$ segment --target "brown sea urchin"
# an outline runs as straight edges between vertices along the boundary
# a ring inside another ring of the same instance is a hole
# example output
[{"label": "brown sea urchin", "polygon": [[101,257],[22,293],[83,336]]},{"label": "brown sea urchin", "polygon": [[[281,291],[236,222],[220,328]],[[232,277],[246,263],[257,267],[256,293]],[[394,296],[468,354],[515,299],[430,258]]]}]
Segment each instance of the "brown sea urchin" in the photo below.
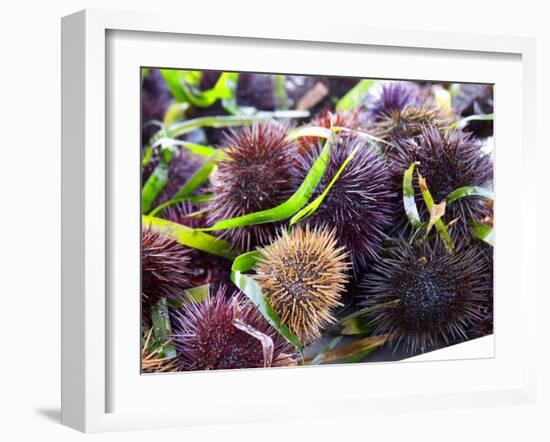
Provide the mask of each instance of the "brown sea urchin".
[{"label": "brown sea urchin", "polygon": [[348,278],[346,271],[349,267],[346,250],[337,245],[334,232],[327,229],[311,229],[307,224],[305,228],[299,226],[292,229],[289,233],[283,229],[274,243],[260,250],[263,256],[261,263],[257,266],[255,278],[274,309],[279,315],[283,324],[287,325],[303,345],[318,339],[323,328],[334,321],[333,310],[340,305],[340,298]]},{"label": "brown sea urchin", "polygon": [[433,105],[424,104],[417,107],[406,107],[401,110],[393,110],[387,113],[381,115],[376,123],[370,125],[368,129],[371,133],[389,143],[399,140],[418,137],[423,129],[427,127],[435,127],[439,129],[443,129],[449,126],[452,122],[444,111]]},{"label": "brown sea urchin", "polygon": [[484,319],[483,311],[492,292],[492,283],[487,277],[489,270],[481,248],[463,242],[458,244],[455,252],[451,255],[439,239],[419,245],[411,245],[404,241],[399,242],[392,250],[389,257],[376,263],[360,283],[359,287],[364,298],[363,305],[367,307],[379,306],[370,317],[374,328],[373,334],[390,334],[390,340],[396,348],[401,347],[408,352],[414,353],[436,347],[442,343],[449,344],[467,339],[469,329]]},{"label": "brown sea urchin", "polygon": [[[238,132],[230,131],[225,138],[224,145],[227,149],[227,157],[219,162],[212,191],[214,195],[208,206],[209,211],[208,220],[212,224],[219,221],[274,207],[288,199],[297,187],[296,160],[296,144],[287,139],[287,127],[275,122],[266,122],[247,127]],[[253,249],[257,245],[261,245],[269,243],[278,227],[273,223],[248,226],[224,231],[225,238],[244,251]]]},{"label": "brown sea urchin", "polygon": [[271,327],[251,302],[240,293],[227,294],[224,285],[217,292],[201,302],[188,302],[172,314],[173,340],[177,353],[177,365],[180,370],[202,370],[248,368],[294,365],[297,359],[294,348],[279,334]]},{"label": "brown sea urchin", "polygon": [[144,227],[142,231],[141,258],[141,277],[142,305],[149,307],[154,304],[161,298],[165,297],[173,299],[180,297],[184,290],[188,288],[189,276],[190,249],[182,245],[167,235],[149,227]]}]

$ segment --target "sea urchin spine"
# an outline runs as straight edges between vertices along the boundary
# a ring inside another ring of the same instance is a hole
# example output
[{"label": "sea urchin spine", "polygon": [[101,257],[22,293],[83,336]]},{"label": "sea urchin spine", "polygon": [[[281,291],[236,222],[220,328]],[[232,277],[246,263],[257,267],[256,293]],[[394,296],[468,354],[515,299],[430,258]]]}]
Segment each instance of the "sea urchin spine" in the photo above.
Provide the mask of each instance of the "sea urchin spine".
[{"label": "sea urchin spine", "polygon": [[274,309],[279,315],[283,324],[288,326],[302,344],[307,344],[320,337],[321,330],[327,325],[334,322],[333,310],[340,304],[341,294],[348,279],[346,272],[349,266],[346,260],[347,254],[343,247],[338,247],[333,231],[313,229],[306,225],[305,229],[299,226],[292,229],[290,233],[283,229],[278,238],[270,245],[261,250],[262,260],[257,267],[255,278]]}]

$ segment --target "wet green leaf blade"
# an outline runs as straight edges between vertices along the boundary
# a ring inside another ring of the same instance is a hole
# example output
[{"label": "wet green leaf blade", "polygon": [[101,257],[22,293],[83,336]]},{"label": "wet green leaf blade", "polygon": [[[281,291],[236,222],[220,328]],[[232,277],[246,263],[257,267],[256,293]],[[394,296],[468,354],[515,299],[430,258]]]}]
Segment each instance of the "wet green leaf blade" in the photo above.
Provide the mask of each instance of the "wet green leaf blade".
[{"label": "wet green leaf blade", "polygon": [[211,231],[222,230],[256,224],[279,221],[289,218],[299,211],[307,202],[315,190],[325,173],[330,153],[331,143],[327,140],[318,157],[298,189],[288,200],[276,207],[238,217],[220,221],[210,227],[202,229],[204,231]]},{"label": "wet green leaf blade", "polygon": [[408,219],[411,225],[416,228],[421,228],[423,225],[422,220],[421,222],[415,199],[415,194],[413,182],[415,163],[412,163],[406,171],[405,171],[403,179],[403,201],[404,209],[406,213]]},{"label": "wet green leaf blade", "polygon": [[[360,339],[331,351],[324,355],[321,362],[331,362],[351,358],[367,351],[368,350],[372,350],[385,343],[388,337],[387,335],[382,335],[378,336],[373,336]],[[310,365],[311,361],[305,361],[306,365]]]},{"label": "wet green leaf blade", "polygon": [[204,157],[210,157],[218,153],[218,149],[213,148],[209,146],[203,145],[198,144],[177,139],[168,137],[164,137],[160,138],[157,138],[151,146],[154,147],[161,145],[163,149],[172,148],[178,146],[185,148],[194,154]]},{"label": "wet green leaf blade", "polygon": [[[427,208],[430,214],[433,211],[435,204],[432,196],[427,186],[426,180],[418,172],[418,179],[421,192]],[[450,253],[454,251],[454,245],[446,227],[442,219],[440,217],[434,221],[434,223],[440,235],[444,241]]]},{"label": "wet green leaf blade", "polygon": [[148,213],[153,203],[162,190],[165,188],[168,182],[168,171],[169,165],[162,160],[153,171],[142,188],[141,197],[141,205],[142,213]]},{"label": "wet green leaf blade", "polygon": [[216,160],[218,156],[216,154],[211,157],[204,163],[201,166],[184,184],[176,194],[173,198],[184,198],[188,197],[200,186],[208,179],[210,175],[216,164]]},{"label": "wet green leaf blade", "polygon": [[338,101],[336,108],[339,111],[343,111],[352,109],[358,107],[362,104],[364,99],[367,95],[372,86],[378,81],[376,80],[370,80],[364,79],[359,82]]},{"label": "wet green leaf blade", "polygon": [[494,119],[494,114],[490,113],[492,114],[481,114],[471,115],[455,122],[451,125],[452,130],[453,129],[460,129],[465,127],[469,121],[493,121]]},{"label": "wet green leaf blade", "polygon": [[180,71],[172,69],[162,69],[159,70],[175,100],[179,102],[190,102],[189,98],[181,84],[180,77]]},{"label": "wet green leaf blade", "polygon": [[288,109],[288,96],[285,85],[286,75],[274,75],[274,93],[276,97],[279,104],[279,108],[284,110]]},{"label": "wet green leaf blade", "polygon": [[253,251],[240,255],[234,260],[231,271],[231,279],[236,286],[249,298],[271,326],[275,328],[279,334],[285,338],[290,343],[295,346],[298,351],[302,354],[302,347],[298,339],[290,330],[286,325],[282,324],[278,315],[273,309],[267,298],[263,295],[260,285],[252,278],[244,274],[244,272],[251,270],[261,258],[261,252],[257,251]]},{"label": "wet green leaf blade", "polygon": [[449,204],[453,202],[462,198],[469,197],[481,197],[493,200],[494,196],[493,192],[485,188],[477,186],[465,186],[456,189],[447,196],[445,200]]},{"label": "wet green leaf blade", "polygon": [[[344,161],[330,182],[320,195],[293,216],[290,222],[290,226],[311,216],[320,206],[328,194],[330,190],[343,172],[348,163],[354,158],[359,148],[363,147],[359,144],[357,144]],[[335,140],[334,131],[328,139],[327,142],[330,146],[334,145]]]},{"label": "wet green leaf blade", "polygon": [[308,365],[319,365],[328,353],[332,351],[339,343],[342,339],[344,337],[340,336],[338,336],[333,339],[323,348],[318,353]]},{"label": "wet green leaf blade", "polygon": [[494,227],[481,223],[471,222],[469,224],[472,230],[475,237],[483,241],[488,244],[492,247],[494,246]]},{"label": "wet green leaf blade", "polygon": [[172,236],[181,244],[219,256],[229,259],[234,258],[239,254],[230,243],[222,239],[220,239],[206,233],[166,220],[146,215],[142,215],[142,222],[144,226],[149,226]]},{"label": "wet green leaf blade", "polygon": [[208,193],[210,194],[205,194],[189,196],[188,197],[176,198],[171,199],[160,205],[154,208],[148,215],[152,217],[156,216],[159,213],[165,209],[173,205],[183,202],[189,202],[198,204],[202,204],[207,202],[211,200],[214,194]]},{"label": "wet green leaf blade", "polygon": [[271,112],[257,112],[251,115],[206,116],[193,119],[177,123],[166,129],[167,132],[172,138],[186,134],[200,128],[205,127],[221,128],[250,125],[256,122],[268,120],[274,118],[279,119],[306,118],[310,115],[308,111],[294,110],[283,110]]},{"label": "wet green leaf blade", "polygon": [[166,298],[161,298],[151,309],[151,316],[153,328],[153,345],[158,351],[159,358],[174,358],[176,355],[176,351],[174,345],[169,341],[172,333]]}]

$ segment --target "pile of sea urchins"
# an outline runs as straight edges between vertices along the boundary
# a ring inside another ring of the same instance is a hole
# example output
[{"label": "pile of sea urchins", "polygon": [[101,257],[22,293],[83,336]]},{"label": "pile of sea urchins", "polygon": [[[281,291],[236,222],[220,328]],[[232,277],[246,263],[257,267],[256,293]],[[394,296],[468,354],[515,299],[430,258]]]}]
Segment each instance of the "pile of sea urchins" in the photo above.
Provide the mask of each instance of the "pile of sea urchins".
[{"label": "pile of sea urchins", "polygon": [[[493,226],[492,200],[477,194],[448,201],[448,196],[461,187],[492,190],[493,164],[491,144],[492,122],[457,124],[482,103],[492,112],[492,88],[462,85],[458,93],[451,94],[447,85],[399,81],[379,81],[354,108],[338,110],[331,99],[310,108],[310,117],[305,120],[268,118],[226,129],[207,128],[181,139],[221,150],[208,179],[193,193],[204,198],[173,200],[179,189],[200,170],[206,160],[183,147],[174,151],[167,171],[169,180],[154,205],[165,205],[153,216],[201,232],[223,221],[278,208],[303,191],[327,143],[331,143],[328,159],[323,165],[323,174],[306,202],[321,201],[315,209],[295,223],[286,217],[208,232],[230,243],[235,256],[254,251],[257,262],[249,272],[250,281],[262,290],[263,306],[231,279],[232,260],[183,244],[173,232],[142,224],[142,320],[144,332],[156,327],[150,313],[161,300],[167,300],[166,320],[171,324],[168,339],[175,353],[165,358],[171,370],[201,370],[306,365],[342,330],[348,329],[344,343],[370,336],[384,336],[380,351],[404,357],[492,334],[493,276],[493,247],[474,235],[472,225]],[[236,97],[244,104],[269,112],[277,109],[272,75],[247,74],[240,79]],[[141,111],[161,120],[170,105],[170,96],[157,71],[151,71],[145,81],[146,91]],[[404,200],[404,175],[414,165],[411,183],[420,224],[411,223]],[[357,82],[341,84],[334,79],[322,83],[339,98]],[[191,109],[192,117],[225,113],[218,102],[210,108]],[[362,329],[349,334],[348,318],[361,317]],[[207,295],[197,299],[189,296],[189,290],[207,285]],[[144,184],[155,169],[155,157],[142,170]],[[435,98],[437,88],[454,97],[444,105]],[[218,77],[204,73],[202,81],[212,86]],[[426,188],[436,208],[425,203]],[[434,224],[440,220],[446,236]],[[298,94],[291,106],[301,102]]]}]

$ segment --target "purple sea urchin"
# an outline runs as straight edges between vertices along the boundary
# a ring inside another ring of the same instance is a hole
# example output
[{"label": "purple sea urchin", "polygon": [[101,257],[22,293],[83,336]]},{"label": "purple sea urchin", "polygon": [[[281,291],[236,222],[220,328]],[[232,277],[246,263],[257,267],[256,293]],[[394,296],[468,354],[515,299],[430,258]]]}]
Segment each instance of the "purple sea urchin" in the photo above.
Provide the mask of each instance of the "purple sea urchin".
[{"label": "purple sea urchin", "polygon": [[393,248],[388,258],[376,262],[361,282],[359,287],[364,298],[363,305],[367,307],[380,306],[370,316],[374,329],[373,334],[390,334],[389,341],[397,347],[402,347],[405,351],[413,353],[436,347],[443,342],[447,344],[466,340],[468,329],[483,318],[482,310],[493,287],[487,277],[487,262],[482,255],[481,248],[461,243],[453,254],[449,254],[442,242],[437,240],[429,244],[411,245],[403,241]]},{"label": "purple sea urchin", "polygon": [[309,343],[320,337],[321,330],[335,320],[333,314],[334,309],[341,305],[340,298],[348,279],[346,271],[350,265],[346,262],[347,254],[343,247],[338,247],[333,231],[326,229],[311,229],[307,224],[305,229],[299,226],[292,229],[290,233],[283,229],[277,239],[270,245],[260,250],[263,257],[261,262],[256,268],[255,278],[274,309],[279,315],[283,324],[286,324],[303,344]]},{"label": "purple sea urchin", "polygon": [[[422,128],[421,136],[416,139],[407,139],[396,142],[394,148],[389,151],[387,155],[392,172],[395,189],[402,192],[403,174],[413,162],[419,162],[416,169],[426,180],[429,189],[436,203],[440,202],[457,188],[465,186],[475,186],[488,187],[492,185],[493,167],[491,156],[482,153],[479,141],[469,134],[458,130],[452,130],[443,132],[433,127]],[[482,221],[490,212],[485,200],[481,198],[470,197],[458,200],[447,206],[445,219],[449,221],[459,218],[456,225],[463,232],[467,231],[467,222],[471,219]],[[424,204],[418,204],[422,219],[428,219],[428,213]],[[400,211],[402,220],[406,218],[400,201]],[[416,185],[417,200],[422,201],[419,189]]]},{"label": "purple sea urchin", "polygon": [[[335,228],[337,241],[348,249],[352,258],[355,270],[365,265],[367,260],[376,258],[378,251],[386,237],[386,231],[392,220],[396,193],[392,190],[391,175],[384,158],[380,156],[377,150],[369,146],[364,139],[354,136],[339,136],[331,150],[330,159],[324,177],[314,193],[314,198],[322,193],[350,154],[359,144],[363,144],[338,178],[319,207],[308,220],[313,226]],[[301,174],[305,176],[320,152],[320,145],[311,153],[303,156],[300,167]]]},{"label": "purple sea urchin", "polygon": [[430,126],[442,129],[448,127],[452,122],[448,111],[437,106],[416,84],[407,82],[393,82],[384,86],[379,97],[370,96],[367,100],[368,111],[370,122],[366,128],[369,132],[389,143],[403,139],[418,137],[424,127]]},{"label": "purple sea urchin", "polygon": [[426,98],[425,95],[417,84],[412,82],[401,82],[397,81],[388,83],[382,87],[378,96],[369,93],[366,102],[368,115],[372,121],[377,122],[383,121],[386,116],[394,112],[399,113],[403,112],[408,107],[417,108],[421,107]]},{"label": "purple sea urchin", "polygon": [[[229,131],[223,145],[227,147],[227,158],[220,160],[212,191],[214,195],[208,205],[208,221],[212,224],[221,220],[236,217],[277,206],[290,197],[298,185],[296,170],[296,144],[288,140],[286,127],[274,122],[257,124],[244,128],[239,132]],[[224,231],[223,236],[242,250],[251,250],[257,245],[267,244],[271,240],[277,225],[272,223],[248,226]]]},{"label": "purple sea urchin", "polygon": [[172,340],[176,348],[178,368],[182,370],[201,370],[255,368],[288,365],[295,365],[297,357],[292,346],[270,326],[251,302],[241,294],[227,295],[225,287],[221,287],[215,294],[200,302],[188,302],[172,314],[173,335]]},{"label": "purple sea urchin", "polygon": [[184,290],[189,287],[189,272],[190,250],[165,234],[145,226],[142,231],[141,258],[141,278],[142,304],[146,306],[154,305],[159,299],[164,297],[175,299],[181,296]]}]

